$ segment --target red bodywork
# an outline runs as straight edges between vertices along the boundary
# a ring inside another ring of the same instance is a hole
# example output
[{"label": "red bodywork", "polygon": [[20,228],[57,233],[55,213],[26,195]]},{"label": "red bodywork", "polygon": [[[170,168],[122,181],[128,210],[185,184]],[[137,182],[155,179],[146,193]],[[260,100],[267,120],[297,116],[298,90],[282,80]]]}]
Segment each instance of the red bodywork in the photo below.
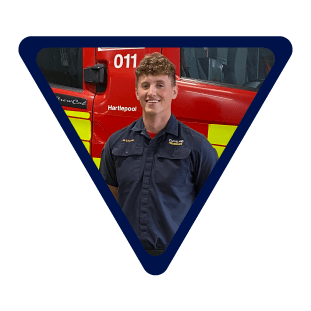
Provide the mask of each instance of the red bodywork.
[{"label": "red bodywork", "polygon": [[[90,119],[92,126],[92,131],[90,145],[90,153],[93,158],[100,158],[104,144],[112,133],[128,125],[140,117],[142,113],[140,105],[135,95],[135,61],[137,66],[146,53],[160,52],[170,59],[176,65],[177,83],[179,90],[177,98],[172,103],[172,112],[179,120],[207,136],[209,124],[238,125],[257,93],[252,91],[212,84],[207,82],[188,79],[180,77],[180,48],[139,48],[125,49],[119,48],[111,49],[83,48],[83,68],[93,66],[97,63],[105,64],[107,68],[107,87],[105,91],[96,93],[96,86],[83,82],[83,92],[78,92],[53,88],[53,92],[87,98],[87,110],[90,114]],[[120,106],[134,108],[135,111],[126,111],[112,110],[111,106],[116,107]],[[76,108],[69,108],[75,111],[83,111]],[[119,66],[123,58],[123,66]]]}]

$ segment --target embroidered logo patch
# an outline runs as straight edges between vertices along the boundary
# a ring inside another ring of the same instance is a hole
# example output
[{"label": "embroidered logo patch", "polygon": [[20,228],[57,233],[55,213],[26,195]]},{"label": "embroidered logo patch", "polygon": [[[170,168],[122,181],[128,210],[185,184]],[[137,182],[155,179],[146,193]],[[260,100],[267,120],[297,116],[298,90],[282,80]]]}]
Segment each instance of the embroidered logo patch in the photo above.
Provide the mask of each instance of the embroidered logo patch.
[{"label": "embroidered logo patch", "polygon": [[169,139],[169,144],[174,145],[183,145],[184,141],[185,140],[175,140]]}]

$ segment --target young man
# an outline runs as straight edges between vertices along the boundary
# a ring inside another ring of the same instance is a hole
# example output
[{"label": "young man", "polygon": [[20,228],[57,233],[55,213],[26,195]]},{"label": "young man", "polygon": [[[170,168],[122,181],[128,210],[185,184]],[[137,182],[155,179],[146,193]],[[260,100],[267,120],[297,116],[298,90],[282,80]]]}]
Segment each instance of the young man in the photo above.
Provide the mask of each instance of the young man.
[{"label": "young man", "polygon": [[158,255],[164,252],[191,206],[217,161],[218,157],[216,152],[203,135],[191,129],[177,120],[171,113],[172,100],[176,98],[178,93],[175,78],[175,66],[165,57],[158,52],[151,55],[146,55],[136,70],[136,96],[142,107],[142,117],[129,126],[113,134],[108,140],[102,153],[100,171],[144,247],[150,255]]}]

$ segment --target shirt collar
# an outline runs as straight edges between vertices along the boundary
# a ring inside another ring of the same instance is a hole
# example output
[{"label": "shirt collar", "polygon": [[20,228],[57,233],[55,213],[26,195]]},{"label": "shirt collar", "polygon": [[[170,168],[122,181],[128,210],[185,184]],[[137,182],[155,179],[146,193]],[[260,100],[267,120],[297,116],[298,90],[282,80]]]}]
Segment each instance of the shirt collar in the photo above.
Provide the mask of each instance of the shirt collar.
[{"label": "shirt collar", "polygon": [[[166,126],[160,133],[164,133],[165,132],[178,136],[178,122],[176,118],[172,113],[171,116]],[[138,119],[135,124],[132,128],[131,130],[134,131],[142,131],[146,132],[142,117]]]}]

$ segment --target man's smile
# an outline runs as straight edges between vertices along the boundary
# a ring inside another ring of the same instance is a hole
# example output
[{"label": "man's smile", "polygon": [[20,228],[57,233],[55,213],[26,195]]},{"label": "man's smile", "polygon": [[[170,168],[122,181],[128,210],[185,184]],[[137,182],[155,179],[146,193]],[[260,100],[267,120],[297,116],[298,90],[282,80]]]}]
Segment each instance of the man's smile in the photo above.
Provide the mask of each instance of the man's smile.
[{"label": "man's smile", "polygon": [[160,102],[160,100],[146,100],[147,103],[151,103],[151,104]]},{"label": "man's smile", "polygon": [[149,98],[151,97],[147,97],[146,96],[145,101],[147,105],[151,105],[151,106],[161,102],[161,99],[158,99],[153,97]]}]

